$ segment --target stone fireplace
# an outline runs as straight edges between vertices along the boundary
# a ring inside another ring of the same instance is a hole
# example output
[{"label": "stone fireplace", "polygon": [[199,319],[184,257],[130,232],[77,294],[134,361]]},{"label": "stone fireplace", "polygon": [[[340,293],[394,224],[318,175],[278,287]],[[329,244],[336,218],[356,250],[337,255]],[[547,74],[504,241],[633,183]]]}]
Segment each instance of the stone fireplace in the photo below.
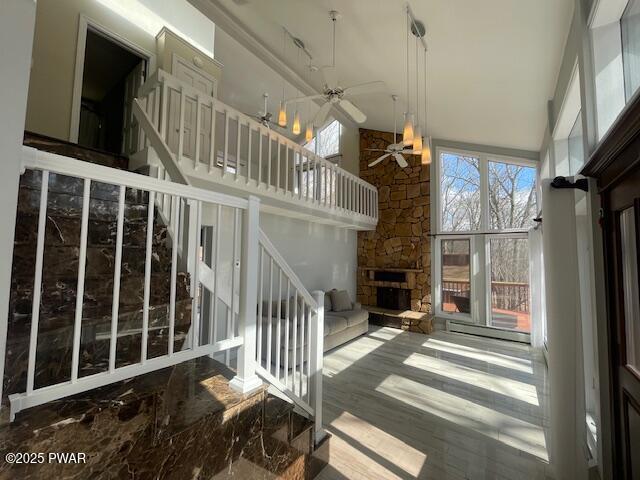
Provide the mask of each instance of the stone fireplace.
[{"label": "stone fireplace", "polygon": [[[419,156],[405,156],[409,166],[402,170],[391,157],[374,167],[367,167],[381,152],[369,152],[367,148],[383,149],[394,142],[393,133],[364,129],[360,129],[360,177],[377,187],[379,192],[379,222],[375,231],[358,232],[358,301],[367,306],[392,310],[431,314],[430,249],[430,221],[429,168],[422,165]],[[393,294],[397,300],[408,300],[408,304],[395,304],[403,308],[388,308],[379,303]],[[422,319],[425,315],[412,315]]]}]

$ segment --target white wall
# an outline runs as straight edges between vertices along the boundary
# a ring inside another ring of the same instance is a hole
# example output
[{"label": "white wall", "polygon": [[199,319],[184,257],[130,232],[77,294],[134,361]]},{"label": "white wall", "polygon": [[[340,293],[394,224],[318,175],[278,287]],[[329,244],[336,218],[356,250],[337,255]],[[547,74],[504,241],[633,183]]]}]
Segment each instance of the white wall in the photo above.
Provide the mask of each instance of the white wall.
[{"label": "white wall", "polygon": [[318,290],[326,291],[334,288],[347,290],[352,300],[355,301],[356,287],[357,255],[357,235],[356,231],[270,214],[262,213],[260,217],[261,227],[266,234],[309,291]]}]

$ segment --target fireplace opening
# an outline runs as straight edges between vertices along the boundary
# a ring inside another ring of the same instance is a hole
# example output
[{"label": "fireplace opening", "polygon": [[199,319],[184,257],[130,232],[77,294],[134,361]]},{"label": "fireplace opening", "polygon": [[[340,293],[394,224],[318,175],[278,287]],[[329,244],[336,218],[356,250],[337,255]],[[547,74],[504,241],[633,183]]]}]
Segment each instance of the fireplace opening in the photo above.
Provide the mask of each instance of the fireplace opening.
[{"label": "fireplace opening", "polygon": [[394,288],[388,287],[378,287],[376,292],[377,296],[377,306],[383,308],[394,310],[410,310],[410,305],[411,291],[407,289]]},{"label": "fireplace opening", "polygon": [[374,281],[395,282],[406,282],[406,274],[403,272],[381,271],[374,271]]}]

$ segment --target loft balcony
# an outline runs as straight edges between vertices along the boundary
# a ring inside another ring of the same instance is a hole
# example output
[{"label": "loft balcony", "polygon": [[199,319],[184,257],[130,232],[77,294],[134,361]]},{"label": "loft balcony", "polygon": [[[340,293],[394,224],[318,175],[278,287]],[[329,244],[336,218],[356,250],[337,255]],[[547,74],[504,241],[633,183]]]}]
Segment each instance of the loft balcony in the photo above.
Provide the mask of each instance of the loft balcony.
[{"label": "loft balcony", "polygon": [[141,88],[133,106],[133,112],[136,119],[126,139],[134,167],[149,166],[151,175],[229,194],[242,196],[255,195],[261,199],[262,211],[360,230],[374,230],[378,220],[378,192],[374,186],[218,100],[202,92],[162,70],[158,70]]}]

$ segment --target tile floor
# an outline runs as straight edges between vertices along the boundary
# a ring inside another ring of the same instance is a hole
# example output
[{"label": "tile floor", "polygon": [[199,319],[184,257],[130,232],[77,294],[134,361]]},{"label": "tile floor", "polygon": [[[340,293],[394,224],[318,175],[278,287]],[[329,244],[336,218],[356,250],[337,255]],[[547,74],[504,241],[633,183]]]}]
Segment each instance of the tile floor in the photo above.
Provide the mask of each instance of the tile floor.
[{"label": "tile floor", "polygon": [[368,334],[334,350],[325,356],[324,373],[324,423],[332,434],[329,464],[318,477],[322,480],[337,479],[488,479],[505,480],[550,478],[545,434],[548,426],[548,386],[546,367],[542,358],[535,358],[527,345],[445,332],[437,332],[430,336],[405,332],[396,329],[372,327]]}]

